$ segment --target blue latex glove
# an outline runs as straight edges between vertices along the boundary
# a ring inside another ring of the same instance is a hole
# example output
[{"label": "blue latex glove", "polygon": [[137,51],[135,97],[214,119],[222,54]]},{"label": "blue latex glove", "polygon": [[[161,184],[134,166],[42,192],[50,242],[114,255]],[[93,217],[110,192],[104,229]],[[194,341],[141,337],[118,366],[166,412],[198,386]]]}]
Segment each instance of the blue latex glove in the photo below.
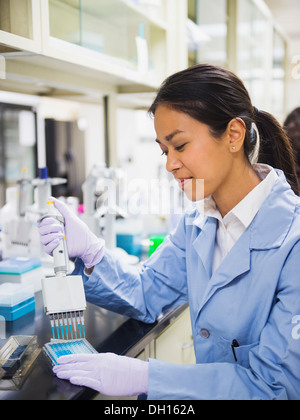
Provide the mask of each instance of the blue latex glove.
[{"label": "blue latex glove", "polygon": [[[64,218],[65,224],[65,234],[68,253],[70,258],[79,257],[84,263],[86,268],[90,268],[99,263],[103,259],[105,241],[92,233],[84,222],[62,202],[54,198],[51,198],[55,206]],[[45,247],[46,252],[50,255],[52,255],[53,251],[58,245],[63,236],[61,225],[54,218],[48,217],[42,220],[38,225],[39,232],[41,236],[41,242]]]},{"label": "blue latex glove", "polygon": [[149,363],[136,359],[124,356],[119,356],[112,353],[102,353],[98,354],[76,354],[67,356],[63,356],[58,359],[59,364],[52,369],[59,379],[68,379],[72,384],[89,387],[107,396],[134,396],[142,394],[147,394],[148,390],[148,377]]}]

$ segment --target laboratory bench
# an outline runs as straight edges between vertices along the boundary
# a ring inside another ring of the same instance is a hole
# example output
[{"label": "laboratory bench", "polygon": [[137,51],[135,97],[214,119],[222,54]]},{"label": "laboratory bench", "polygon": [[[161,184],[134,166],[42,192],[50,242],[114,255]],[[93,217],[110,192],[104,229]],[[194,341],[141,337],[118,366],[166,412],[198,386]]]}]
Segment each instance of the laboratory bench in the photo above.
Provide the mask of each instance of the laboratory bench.
[{"label": "laboratory bench", "polygon": [[[121,355],[136,357],[144,353],[146,348],[174,324],[177,319],[182,317],[188,308],[188,304],[181,305],[169,311],[160,317],[158,321],[152,324],[147,324],[118,314],[89,303],[85,312],[86,338],[98,352],[111,352]],[[25,382],[19,390],[0,390],[0,400],[87,400],[97,398],[98,393],[88,388],[75,386],[68,381],[59,379],[53,374],[48,361],[42,350],[34,363],[31,371]],[[39,291],[35,296],[36,307],[34,311],[15,321],[6,323],[6,339],[13,335],[37,335],[39,346],[41,349],[44,344],[50,342],[51,336],[51,330],[49,318],[44,312],[42,295]],[[1,345],[6,340],[0,340]],[[101,399],[106,398],[101,395]]]}]

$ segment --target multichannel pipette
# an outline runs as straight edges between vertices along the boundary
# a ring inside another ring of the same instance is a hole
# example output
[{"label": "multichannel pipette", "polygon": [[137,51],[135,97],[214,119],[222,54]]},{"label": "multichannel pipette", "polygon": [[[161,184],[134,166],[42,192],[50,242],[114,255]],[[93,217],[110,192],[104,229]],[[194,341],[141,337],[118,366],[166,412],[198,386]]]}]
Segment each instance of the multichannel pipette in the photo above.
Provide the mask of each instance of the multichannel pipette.
[{"label": "multichannel pipette", "polygon": [[49,314],[53,338],[61,339],[65,340],[81,338],[85,338],[85,329],[83,311],[78,311],[74,312],[69,312]]},{"label": "multichannel pipette", "polygon": [[[42,279],[42,286],[45,312],[50,318],[50,322],[52,330],[53,339],[71,340],[85,337],[85,329],[83,312],[86,308],[86,301],[83,284],[81,276],[67,276],[69,259],[67,249],[65,236],[60,241],[58,247],[53,251],[54,267],[55,277],[50,277]],[[48,214],[44,217],[51,217],[56,219],[62,226],[64,236],[64,220],[62,216],[55,207],[53,201],[48,201]]]}]

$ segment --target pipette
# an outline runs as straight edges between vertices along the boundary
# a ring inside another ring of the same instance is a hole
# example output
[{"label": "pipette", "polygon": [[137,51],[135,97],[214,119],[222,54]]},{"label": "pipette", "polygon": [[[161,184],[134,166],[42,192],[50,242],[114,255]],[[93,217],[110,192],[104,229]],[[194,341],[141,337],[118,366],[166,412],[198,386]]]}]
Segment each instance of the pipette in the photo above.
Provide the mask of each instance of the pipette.
[{"label": "pipette", "polygon": [[82,277],[77,275],[75,276],[67,276],[69,259],[67,251],[66,240],[64,232],[64,220],[62,216],[55,207],[53,201],[48,201],[48,214],[44,217],[50,217],[54,218],[61,224],[64,237],[60,241],[58,247],[53,251],[54,267],[55,277],[50,277],[42,279],[42,287],[45,312],[50,318],[50,323],[52,331],[52,335],[54,339],[63,339],[85,338],[85,330],[83,313],[86,308],[86,301],[83,284]]}]

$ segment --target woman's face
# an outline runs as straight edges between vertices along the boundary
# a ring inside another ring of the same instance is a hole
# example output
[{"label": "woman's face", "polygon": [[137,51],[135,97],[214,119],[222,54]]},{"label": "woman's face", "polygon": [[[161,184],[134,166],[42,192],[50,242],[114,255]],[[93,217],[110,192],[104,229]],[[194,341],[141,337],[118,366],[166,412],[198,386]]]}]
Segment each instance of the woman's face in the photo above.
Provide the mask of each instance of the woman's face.
[{"label": "woman's face", "polygon": [[171,172],[189,199],[193,201],[197,201],[214,194],[225,183],[231,168],[233,156],[228,133],[225,132],[221,139],[216,139],[210,134],[208,126],[192,118],[186,114],[172,109],[166,106],[159,106],[156,110],[154,123],[157,136],[157,141],[163,153],[167,156],[166,169]]}]

